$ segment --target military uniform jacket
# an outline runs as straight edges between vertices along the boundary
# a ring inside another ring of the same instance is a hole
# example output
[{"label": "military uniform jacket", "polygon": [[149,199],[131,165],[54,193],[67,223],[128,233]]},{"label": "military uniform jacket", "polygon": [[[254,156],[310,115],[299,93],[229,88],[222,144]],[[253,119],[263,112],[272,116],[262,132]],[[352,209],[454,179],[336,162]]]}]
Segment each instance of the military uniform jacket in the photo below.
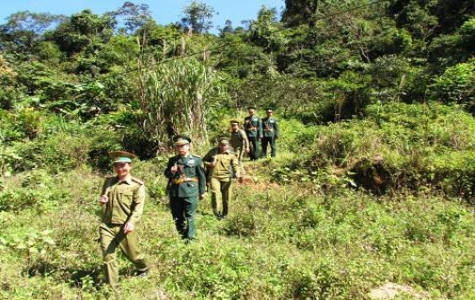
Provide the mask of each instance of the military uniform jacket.
[{"label": "military uniform jacket", "polygon": [[[197,197],[206,192],[206,178],[201,157],[190,154],[184,158],[178,155],[169,159],[164,175],[169,179],[170,188],[169,193],[170,197]],[[178,170],[174,175],[171,171],[171,167],[176,164],[178,165]]]},{"label": "military uniform jacket", "polygon": [[143,213],[145,198],[145,187],[142,181],[133,177],[129,177],[122,181],[119,181],[117,177],[107,177],[102,188],[102,195],[106,195],[108,198],[102,217],[102,222],[109,224],[122,224],[129,222],[135,225],[138,223]]},{"label": "military uniform jacket", "polygon": [[267,117],[262,119],[263,129],[263,136],[266,137],[274,137],[278,138],[279,134],[279,129],[278,124],[276,119],[272,117]]},{"label": "military uniform jacket", "polygon": [[239,148],[240,149],[248,148],[249,147],[249,143],[245,131],[241,129],[236,130],[238,131],[231,131],[230,138],[230,144],[235,150]]},{"label": "military uniform jacket", "polygon": [[246,133],[248,137],[256,137],[258,138],[262,136],[262,123],[260,118],[254,115],[253,116],[249,116],[244,119],[244,128]]},{"label": "military uniform jacket", "polygon": [[203,159],[206,165],[211,162],[216,161],[216,166],[212,168],[207,166],[207,173],[209,178],[216,178],[220,180],[224,181],[228,180],[234,176],[234,174],[237,174],[239,166],[239,162],[237,157],[232,149],[229,149],[222,153],[220,148],[217,147],[212,149],[207,153]]}]

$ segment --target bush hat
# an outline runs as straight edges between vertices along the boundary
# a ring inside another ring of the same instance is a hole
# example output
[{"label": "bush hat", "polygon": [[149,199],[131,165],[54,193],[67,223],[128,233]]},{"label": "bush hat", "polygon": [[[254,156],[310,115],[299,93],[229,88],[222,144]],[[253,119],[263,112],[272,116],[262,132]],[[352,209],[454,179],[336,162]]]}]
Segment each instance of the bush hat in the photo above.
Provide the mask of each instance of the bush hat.
[{"label": "bush hat", "polygon": [[112,159],[112,163],[128,163],[132,162],[132,159],[138,157],[134,154],[126,151],[113,151],[109,153],[109,157]]}]

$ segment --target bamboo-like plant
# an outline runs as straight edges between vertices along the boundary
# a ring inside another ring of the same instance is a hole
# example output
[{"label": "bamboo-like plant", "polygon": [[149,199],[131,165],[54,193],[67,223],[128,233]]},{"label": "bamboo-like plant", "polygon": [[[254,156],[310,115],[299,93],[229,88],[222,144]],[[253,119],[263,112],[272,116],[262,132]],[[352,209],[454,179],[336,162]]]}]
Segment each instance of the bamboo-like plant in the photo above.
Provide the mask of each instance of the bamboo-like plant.
[{"label": "bamboo-like plant", "polygon": [[155,140],[159,141],[160,148],[168,138],[167,126],[173,125],[177,132],[190,135],[196,144],[206,143],[208,139],[206,124],[206,116],[208,100],[214,89],[214,71],[203,63],[193,58],[181,58],[158,64],[151,64],[151,68],[140,68],[138,84],[139,82],[140,103],[144,116],[142,125],[145,132],[151,135]]}]

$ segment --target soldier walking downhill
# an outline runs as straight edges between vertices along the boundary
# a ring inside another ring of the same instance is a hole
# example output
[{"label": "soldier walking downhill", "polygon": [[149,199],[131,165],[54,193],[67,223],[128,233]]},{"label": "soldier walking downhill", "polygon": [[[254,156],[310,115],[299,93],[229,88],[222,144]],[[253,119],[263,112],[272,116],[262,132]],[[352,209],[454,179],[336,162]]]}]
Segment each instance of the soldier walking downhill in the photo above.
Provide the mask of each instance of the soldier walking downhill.
[{"label": "soldier walking downhill", "polygon": [[182,135],[175,135],[174,140],[175,151],[177,155],[169,159],[164,175],[169,179],[169,185],[170,206],[173,219],[177,230],[183,239],[187,242],[189,242],[196,238],[196,213],[198,205],[198,199],[203,200],[206,196],[206,179],[202,159],[198,156],[194,155],[190,153],[190,146],[191,140],[188,136]]},{"label": "soldier walking downhill", "polygon": [[137,269],[137,275],[141,276],[145,276],[149,268],[144,256],[139,248],[139,237],[137,231],[138,224],[143,212],[145,200],[145,187],[143,181],[131,176],[130,172],[132,167],[131,162],[135,155],[131,153],[123,151],[110,152],[109,156],[113,159],[113,166],[116,176],[106,178],[103,185],[101,194],[99,201],[102,207],[102,221],[99,228],[100,236],[100,241],[107,281],[118,294],[119,276],[119,266],[116,254],[116,249],[120,248],[127,259],[134,263]]},{"label": "soldier walking downhill", "polygon": [[250,143],[250,150],[249,154],[250,160],[257,160],[259,157],[259,141],[262,137],[262,125],[261,120],[256,114],[256,108],[253,106],[248,107],[248,108],[249,117],[248,115],[244,120],[244,128]]},{"label": "soldier walking downhill", "polygon": [[210,188],[213,213],[219,219],[227,218],[229,211],[229,206],[232,195],[233,178],[240,178],[239,166],[238,159],[231,147],[229,145],[229,139],[225,137],[218,138],[218,146],[212,149],[205,155],[203,159],[208,175],[208,180]]},{"label": "soldier walking downhill", "polygon": [[277,120],[273,116],[273,109],[266,109],[266,117],[262,119],[263,129],[263,137],[261,141],[262,143],[262,156],[263,158],[267,157],[267,148],[270,144],[270,153],[272,158],[276,157],[276,152],[277,150],[276,145],[276,141],[279,136],[279,128]]},{"label": "soldier walking downhill", "polygon": [[239,121],[233,119],[230,123],[231,129],[229,142],[235,153],[238,159],[239,165],[243,173],[243,158],[245,153],[249,153],[250,149],[249,145],[249,141],[246,134],[244,130],[240,129],[239,125]]}]

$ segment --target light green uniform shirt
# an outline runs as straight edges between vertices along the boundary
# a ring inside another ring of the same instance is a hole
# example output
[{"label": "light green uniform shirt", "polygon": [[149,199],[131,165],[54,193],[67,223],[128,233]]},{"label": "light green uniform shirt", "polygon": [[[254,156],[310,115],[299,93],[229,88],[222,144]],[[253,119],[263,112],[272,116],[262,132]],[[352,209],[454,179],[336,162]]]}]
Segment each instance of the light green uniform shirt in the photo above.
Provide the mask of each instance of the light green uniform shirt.
[{"label": "light green uniform shirt", "polygon": [[[208,173],[208,177],[216,178],[222,180],[231,179],[232,175],[238,173],[238,159],[234,152],[229,149],[222,154],[220,148],[212,148],[206,155],[203,159],[205,162],[205,166],[207,166]],[[216,166],[212,168],[208,164],[216,160]]]},{"label": "light green uniform shirt", "polygon": [[143,213],[145,198],[145,188],[144,184],[141,180],[131,177],[123,181],[119,182],[117,177],[110,177],[105,180],[102,190],[102,195],[108,196],[108,201],[102,216],[102,222],[108,224],[122,224],[129,222],[136,226]]}]

